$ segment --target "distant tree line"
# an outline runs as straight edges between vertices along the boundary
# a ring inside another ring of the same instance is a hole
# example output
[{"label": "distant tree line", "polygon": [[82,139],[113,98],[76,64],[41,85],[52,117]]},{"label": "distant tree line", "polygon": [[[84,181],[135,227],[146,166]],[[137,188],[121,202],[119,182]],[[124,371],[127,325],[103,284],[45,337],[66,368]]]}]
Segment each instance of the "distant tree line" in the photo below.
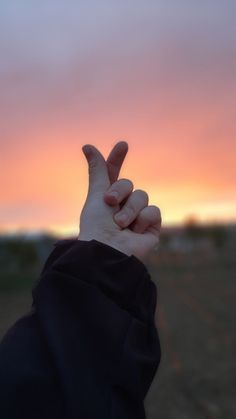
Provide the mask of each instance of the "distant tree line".
[{"label": "distant tree line", "polygon": [[226,245],[228,238],[228,231],[226,227],[222,225],[218,225],[214,224],[210,225],[201,225],[194,219],[190,219],[185,223],[184,230],[186,235],[193,240],[198,240],[203,238],[207,238],[211,240],[213,243],[216,249],[220,249],[224,247]]}]

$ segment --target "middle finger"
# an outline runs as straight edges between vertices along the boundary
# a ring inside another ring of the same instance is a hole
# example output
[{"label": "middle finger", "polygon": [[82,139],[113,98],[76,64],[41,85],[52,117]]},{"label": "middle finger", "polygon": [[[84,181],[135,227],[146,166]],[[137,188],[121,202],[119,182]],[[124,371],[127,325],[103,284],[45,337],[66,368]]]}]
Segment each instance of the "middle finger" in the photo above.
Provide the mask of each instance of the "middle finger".
[{"label": "middle finger", "polygon": [[149,198],[147,193],[145,191],[141,190],[137,189],[139,190],[136,190],[130,195],[125,203],[121,209],[114,216],[115,220],[120,226],[124,228],[126,227],[133,222],[138,215],[140,211],[148,205]]},{"label": "middle finger", "polygon": [[105,202],[109,205],[114,206],[118,204],[118,203],[122,203],[122,201],[127,199],[130,194],[132,193],[133,187],[133,183],[128,179],[119,179],[111,185],[109,189],[105,192],[104,197]]}]

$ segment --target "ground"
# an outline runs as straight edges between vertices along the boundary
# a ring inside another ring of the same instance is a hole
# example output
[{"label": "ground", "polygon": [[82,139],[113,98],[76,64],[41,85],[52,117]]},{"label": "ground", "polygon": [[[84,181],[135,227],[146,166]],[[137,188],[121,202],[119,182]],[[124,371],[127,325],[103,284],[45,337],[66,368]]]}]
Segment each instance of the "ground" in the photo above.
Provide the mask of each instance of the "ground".
[{"label": "ground", "polygon": [[192,261],[186,261],[186,259],[172,265],[158,266],[158,263],[150,269],[153,279],[156,283],[159,291],[156,319],[159,329],[163,354],[160,367],[152,384],[145,402],[148,419],[231,419],[236,418],[236,406],[235,402],[236,384],[236,364],[235,353],[236,339],[234,335],[236,314],[235,298],[236,294],[236,263],[230,258],[219,258],[211,260],[199,259]]},{"label": "ground", "polygon": [[[233,257],[218,256],[212,258],[185,256],[180,258],[161,261],[152,259],[148,267],[153,281],[157,284],[158,294],[158,300],[156,312],[156,322],[160,336],[162,351],[161,363],[145,400],[147,419],[231,419],[236,418],[236,405],[235,401],[236,385],[236,339],[234,335],[236,312],[235,298],[236,294],[236,262]],[[30,281],[25,281],[23,287],[18,286],[9,288],[4,285],[0,294],[0,336],[14,323],[13,322],[30,309],[31,301]]]}]

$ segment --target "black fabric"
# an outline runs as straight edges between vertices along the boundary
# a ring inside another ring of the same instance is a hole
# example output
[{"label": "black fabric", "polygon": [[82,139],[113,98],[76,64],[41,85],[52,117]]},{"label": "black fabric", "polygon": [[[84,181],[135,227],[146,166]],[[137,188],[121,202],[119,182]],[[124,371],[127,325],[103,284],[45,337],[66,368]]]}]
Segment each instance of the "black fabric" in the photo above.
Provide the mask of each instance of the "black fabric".
[{"label": "black fabric", "polygon": [[153,320],[157,301],[157,290],[145,265],[133,255],[129,256],[109,246],[95,240],[81,241],[73,239],[57,242],[32,290],[33,303],[31,311],[17,321],[5,335],[0,346],[0,417],[6,419],[12,418],[77,419],[145,419],[144,400],[158,367],[161,354],[158,333]]}]

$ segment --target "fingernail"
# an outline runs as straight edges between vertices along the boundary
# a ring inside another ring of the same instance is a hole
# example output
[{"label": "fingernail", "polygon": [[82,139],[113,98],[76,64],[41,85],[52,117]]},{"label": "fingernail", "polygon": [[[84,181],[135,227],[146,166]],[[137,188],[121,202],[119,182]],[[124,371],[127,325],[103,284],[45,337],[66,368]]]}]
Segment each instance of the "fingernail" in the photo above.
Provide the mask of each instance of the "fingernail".
[{"label": "fingernail", "polygon": [[126,222],[128,219],[128,215],[125,213],[120,213],[122,214],[117,214],[115,215],[115,219],[119,222]]}]

